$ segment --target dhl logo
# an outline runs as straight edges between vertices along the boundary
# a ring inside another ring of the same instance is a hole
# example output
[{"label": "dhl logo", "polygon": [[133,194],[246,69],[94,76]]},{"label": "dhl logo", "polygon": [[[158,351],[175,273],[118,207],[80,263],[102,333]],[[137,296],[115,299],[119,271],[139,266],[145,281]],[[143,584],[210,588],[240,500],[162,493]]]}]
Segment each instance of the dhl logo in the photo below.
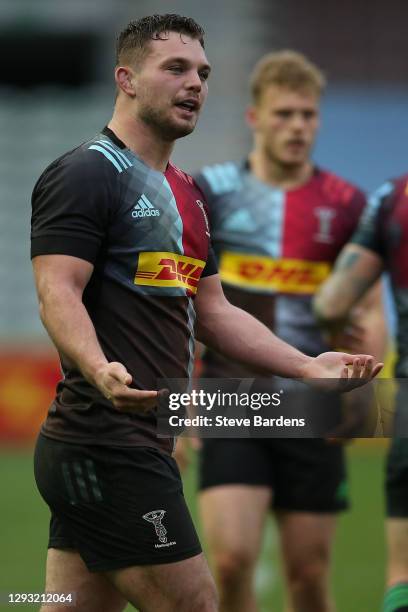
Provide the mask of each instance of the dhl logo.
[{"label": "dhl logo", "polygon": [[220,273],[222,281],[246,289],[261,290],[274,293],[311,294],[315,292],[318,287],[329,275],[331,267],[330,262],[317,262],[294,259],[278,259],[233,252],[224,252],[221,257],[220,264]]},{"label": "dhl logo", "polygon": [[195,294],[197,290],[200,277],[205,265],[205,261],[169,252],[144,252],[139,254],[138,267],[135,276],[134,283],[137,285],[184,288]]}]

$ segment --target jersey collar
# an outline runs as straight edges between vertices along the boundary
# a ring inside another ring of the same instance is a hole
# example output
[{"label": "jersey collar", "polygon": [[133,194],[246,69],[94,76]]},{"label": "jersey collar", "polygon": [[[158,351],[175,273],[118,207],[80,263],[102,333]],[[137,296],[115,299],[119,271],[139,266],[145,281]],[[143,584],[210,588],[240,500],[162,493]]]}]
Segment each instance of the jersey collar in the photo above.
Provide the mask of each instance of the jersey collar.
[{"label": "jersey collar", "polygon": [[103,134],[108,136],[112,142],[113,141],[119,148],[123,149],[128,148],[126,146],[116,135],[109,127],[105,126],[102,131]]}]

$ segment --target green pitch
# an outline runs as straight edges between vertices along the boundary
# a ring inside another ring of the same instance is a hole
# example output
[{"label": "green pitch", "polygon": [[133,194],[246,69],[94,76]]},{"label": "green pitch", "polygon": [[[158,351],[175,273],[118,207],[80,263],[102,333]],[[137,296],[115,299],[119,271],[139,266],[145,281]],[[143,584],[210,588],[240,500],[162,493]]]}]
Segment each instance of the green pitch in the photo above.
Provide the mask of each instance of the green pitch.
[{"label": "green pitch", "polygon": [[[380,446],[365,448],[351,446],[348,452],[353,510],[343,516],[338,529],[335,553],[333,580],[337,612],[379,611],[382,596],[384,567],[383,514],[382,490],[384,449]],[[31,453],[7,452],[3,450],[0,454],[0,480],[1,486],[0,509],[0,611],[15,611],[17,607],[1,603],[6,592],[42,592],[48,525],[48,511],[36,491],[32,473]],[[264,549],[257,576],[257,582],[262,611],[283,612],[283,594],[277,555],[277,537],[271,522],[266,533]],[[195,499],[195,477],[193,467],[185,476],[185,490],[197,525]],[[38,610],[38,606],[25,605],[21,608],[28,612]],[[130,605],[127,610],[133,609]]]}]

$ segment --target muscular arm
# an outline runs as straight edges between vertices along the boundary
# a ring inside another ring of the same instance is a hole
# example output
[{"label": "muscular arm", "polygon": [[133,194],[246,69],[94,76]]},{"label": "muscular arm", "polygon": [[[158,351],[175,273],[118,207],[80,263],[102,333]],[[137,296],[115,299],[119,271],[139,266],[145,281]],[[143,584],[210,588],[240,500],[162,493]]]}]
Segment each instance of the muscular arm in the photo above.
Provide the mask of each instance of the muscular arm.
[{"label": "muscular arm", "polygon": [[[201,279],[196,299],[197,325],[197,337],[200,341],[230,358],[269,374],[277,374],[285,377],[308,378],[348,377],[347,364],[353,364],[358,367],[352,371],[357,378],[361,375],[359,364],[368,361],[363,358],[355,360],[349,355],[342,353],[327,353],[317,358],[308,357],[276,336],[266,327],[248,313],[230,304],[224,296],[218,274]],[[364,376],[371,376],[371,367],[368,366],[369,371],[364,372]]]},{"label": "muscular arm", "polygon": [[46,255],[34,258],[33,265],[35,279],[39,302],[40,317],[52,340],[60,352],[81,371],[84,376],[92,385],[96,385],[96,378],[98,370],[105,365],[107,361],[98,342],[93,325],[82,301],[82,294],[92,274],[93,265],[81,259],[60,255]]},{"label": "muscular arm", "polygon": [[157,396],[157,392],[141,391],[127,388],[133,380],[124,365],[116,362],[109,363],[104,354],[98,341],[95,329],[82,300],[83,292],[92,274],[93,265],[85,260],[65,255],[43,255],[33,258],[33,266],[41,319],[55,345],[61,354],[82,373],[88,382],[99,389],[104,396],[111,400],[118,409],[129,409],[138,405],[148,408],[150,399]]},{"label": "muscular arm", "polygon": [[314,303],[315,312],[319,320],[324,326],[331,327],[344,324],[351,310],[380,277],[383,270],[383,263],[381,257],[369,249],[355,244],[348,244],[343,249],[338,258],[333,272],[326,282],[321,287],[315,298]]}]

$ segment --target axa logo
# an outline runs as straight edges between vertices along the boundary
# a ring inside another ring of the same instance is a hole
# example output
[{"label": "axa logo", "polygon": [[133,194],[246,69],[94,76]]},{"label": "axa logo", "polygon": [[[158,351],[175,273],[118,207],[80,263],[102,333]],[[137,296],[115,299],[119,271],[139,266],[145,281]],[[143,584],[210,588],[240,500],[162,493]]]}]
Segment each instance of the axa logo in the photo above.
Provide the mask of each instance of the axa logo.
[{"label": "axa logo", "polygon": [[160,216],[160,211],[156,208],[153,205],[147,197],[143,193],[134,207],[131,214],[133,218],[142,218],[147,217]]},{"label": "axa logo", "polygon": [[134,281],[136,285],[141,285],[184,288],[195,294],[197,291],[199,281],[205,265],[204,261],[190,257],[168,252],[144,252],[139,254],[138,265]]},{"label": "axa logo", "polygon": [[166,529],[162,523],[163,518],[166,512],[165,510],[161,509],[151,511],[143,515],[143,519],[152,524],[155,530],[156,536],[158,537],[159,543],[155,543],[155,548],[159,548],[171,546],[175,545],[177,543],[174,541],[168,542],[167,533]]}]

